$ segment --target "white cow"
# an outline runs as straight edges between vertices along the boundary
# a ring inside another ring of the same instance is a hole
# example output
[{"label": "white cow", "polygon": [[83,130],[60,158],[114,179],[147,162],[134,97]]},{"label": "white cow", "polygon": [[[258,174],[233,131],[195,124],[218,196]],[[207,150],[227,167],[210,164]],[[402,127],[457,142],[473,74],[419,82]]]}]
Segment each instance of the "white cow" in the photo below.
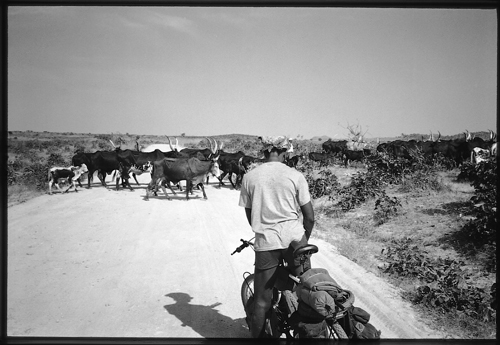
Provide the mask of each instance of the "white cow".
[{"label": "white cow", "polygon": [[471,162],[472,164],[476,164],[482,162],[482,161],[486,161],[490,158],[491,154],[489,150],[476,147],[471,152]]},{"label": "white cow", "polygon": [[157,149],[163,152],[167,152],[176,150],[180,151],[186,147],[184,147],[179,145],[177,140],[179,139],[175,138],[176,143],[174,144],[173,145],[169,137],[167,137],[170,143],[166,144],[152,144],[146,147],[141,150],[143,152],[152,152],[156,150]]}]

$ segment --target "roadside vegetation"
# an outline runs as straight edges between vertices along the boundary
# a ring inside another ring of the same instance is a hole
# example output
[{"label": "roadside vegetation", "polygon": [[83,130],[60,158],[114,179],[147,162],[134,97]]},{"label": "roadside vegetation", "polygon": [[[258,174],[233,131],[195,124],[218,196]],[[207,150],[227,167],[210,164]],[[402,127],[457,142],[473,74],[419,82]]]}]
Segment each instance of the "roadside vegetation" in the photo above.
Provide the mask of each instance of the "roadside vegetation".
[{"label": "roadside vegetation", "polygon": [[[432,327],[442,331],[454,338],[476,339],[496,337],[496,230],[498,226],[496,203],[497,163],[495,159],[475,165],[465,163],[458,169],[444,159],[428,161],[416,151],[411,160],[395,159],[379,156],[367,160],[366,164],[357,163],[345,168],[338,159],[333,165],[322,166],[303,158],[297,167],[308,181],[317,219],[315,235],[333,244],[341,254],[368,270],[386,278],[402,289],[404,297],[411,301]],[[48,169],[53,166],[69,166],[76,151],[93,152],[99,150],[113,150],[109,140],[122,144],[122,148],[134,149],[136,135],[15,132],[8,132],[8,160],[6,168],[9,206],[46,193]],[[247,155],[260,156],[261,145],[257,137],[233,134],[214,138],[224,142],[224,150],[228,152],[244,151]],[[321,151],[321,141],[303,140],[296,138],[296,154],[307,157],[309,152]],[[207,148],[206,138],[179,136],[179,141],[184,147]],[[144,146],[154,143],[168,143],[166,136],[141,136],[140,143]]]},{"label": "roadside vegetation", "polygon": [[[414,157],[411,163],[403,159],[391,159],[379,157],[366,163],[366,169],[354,169],[335,166],[317,170],[307,163],[300,167],[309,182],[318,219],[319,236],[335,245],[343,255],[378,275],[384,275],[403,290],[404,297],[413,302],[422,313],[434,321],[431,325],[455,338],[479,339],[496,337],[496,231],[497,227],[496,204],[497,166],[495,159],[475,165],[466,163],[459,169],[449,169],[449,165],[438,162],[425,162],[422,156]],[[350,177],[340,184],[337,176],[342,174]]]}]

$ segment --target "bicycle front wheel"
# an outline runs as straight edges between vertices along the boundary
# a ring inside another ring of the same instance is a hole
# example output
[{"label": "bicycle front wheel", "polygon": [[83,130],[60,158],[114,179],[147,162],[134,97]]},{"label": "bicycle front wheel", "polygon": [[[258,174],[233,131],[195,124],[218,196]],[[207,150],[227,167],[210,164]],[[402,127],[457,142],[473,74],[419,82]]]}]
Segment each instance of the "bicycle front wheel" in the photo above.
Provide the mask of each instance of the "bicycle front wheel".
[{"label": "bicycle front wheel", "polygon": [[242,303],[244,307],[245,310],[247,310],[247,305],[250,298],[254,296],[254,274],[249,274],[244,280],[241,289],[241,295]]}]

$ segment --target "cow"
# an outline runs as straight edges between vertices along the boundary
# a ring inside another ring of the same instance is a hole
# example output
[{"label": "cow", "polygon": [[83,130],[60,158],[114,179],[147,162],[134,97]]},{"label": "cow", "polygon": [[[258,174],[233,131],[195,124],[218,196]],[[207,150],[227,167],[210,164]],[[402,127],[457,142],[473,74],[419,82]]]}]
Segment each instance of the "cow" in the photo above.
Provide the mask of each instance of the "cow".
[{"label": "cow", "polygon": [[356,161],[363,162],[364,159],[368,156],[370,156],[370,150],[366,149],[362,150],[364,151],[360,151],[346,150],[344,151],[343,156],[344,165],[346,168],[349,162]]},{"label": "cow", "polygon": [[343,150],[347,149],[347,141],[345,140],[337,141],[333,141],[329,138],[327,141],[322,144],[322,148],[325,153],[331,153],[338,154],[342,152]]},{"label": "cow", "polygon": [[[68,192],[71,187],[75,187],[75,193],[77,190],[75,183],[80,177],[84,173],[88,172],[87,166],[85,164],[81,164],[81,166],[71,166],[66,168],[64,167],[54,167],[50,168],[48,173],[49,187],[49,195],[52,195],[52,186],[54,183],[60,192],[65,193]],[[67,179],[69,185],[67,189],[63,192],[62,191],[59,185],[60,179]]]},{"label": "cow", "polygon": [[170,199],[164,187],[165,182],[174,195],[170,182],[177,183],[184,180],[186,181],[186,199],[189,199],[189,191],[192,195],[193,184],[202,190],[204,198],[207,199],[203,183],[203,177],[211,173],[216,177],[220,176],[219,164],[218,162],[220,154],[218,150],[217,141],[214,140],[215,144],[213,147],[211,141],[207,138],[210,144],[210,159],[206,160],[201,159],[199,151],[195,157],[186,158],[186,157],[176,158],[164,158],[160,161],[153,162],[153,171],[151,181],[148,186],[146,196],[146,200],[148,200],[150,191],[155,192],[155,196],[159,186],[170,201]]},{"label": "cow", "polygon": [[184,149],[184,147],[180,146],[176,137],[174,139],[176,140],[176,144],[174,146],[171,142],[170,137],[166,137],[169,141],[169,143],[167,144],[152,144],[140,150],[142,152],[152,152],[158,149],[159,150],[163,152],[168,152],[175,149],[175,150],[180,151]]},{"label": "cow", "polygon": [[284,163],[288,166],[294,168],[296,168],[297,164],[298,164],[299,160],[301,157],[300,155],[296,155],[292,157],[285,160]]},{"label": "cow", "polygon": [[[116,180],[116,190],[119,190],[119,183],[120,177],[123,181],[123,187],[127,186],[131,190],[133,190],[129,182],[129,174],[131,166],[137,165],[134,157],[129,150],[121,150],[119,149],[114,151],[97,151],[90,155],[92,170],[89,169],[89,176],[96,171],[98,172],[98,177],[101,181],[102,185],[107,188],[105,181],[106,175],[118,170],[118,176]],[[90,189],[90,182],[89,187]]]},{"label": "cow", "polygon": [[477,147],[475,147],[471,152],[471,163],[473,164],[477,164],[481,162],[486,161],[491,157],[491,153],[488,149],[484,149]]},{"label": "cow", "polygon": [[[212,143],[208,137],[205,137],[208,141],[210,145],[210,148],[201,149],[185,148],[179,151],[182,157],[188,158],[191,157],[196,157],[201,160],[205,159],[207,160],[211,158],[214,154],[214,152],[212,149]],[[214,138],[215,145],[217,145],[217,143]]]},{"label": "cow", "polygon": [[138,186],[139,184],[137,180],[136,175],[140,175],[145,172],[150,172],[150,170],[146,167],[151,166],[151,162],[157,161],[166,158],[178,158],[183,156],[175,149],[173,149],[170,151],[164,152],[157,149],[151,152],[144,152],[128,150],[123,150],[122,153],[127,151],[131,153],[135,160],[135,162],[132,173],[132,175]]},{"label": "cow", "polygon": [[193,185],[200,185],[204,198],[207,199],[203,184],[204,177],[209,173],[211,173],[218,178],[220,172],[217,160],[219,156],[216,156],[209,160],[202,161],[195,157],[189,158],[179,158],[177,159],[165,158],[160,161],[153,162],[153,176],[151,181],[148,186],[145,199],[148,200],[152,191],[157,190],[158,187],[161,187],[168,200],[172,200],[170,199],[162,182],[165,182],[173,194],[176,194],[169,183],[177,183],[182,180],[186,180],[186,200],[189,200],[189,193]]},{"label": "cow", "polygon": [[319,162],[320,166],[329,164],[330,160],[333,160],[335,156],[335,154],[329,153],[314,152],[310,152],[309,155],[308,154],[310,160],[317,162]]},{"label": "cow", "polygon": [[490,130],[490,138],[488,142],[487,142],[488,144],[491,156],[494,157],[497,155],[497,134]]},{"label": "cow", "polygon": [[[234,153],[223,152],[221,149],[218,162],[219,164],[219,169],[221,170],[221,174],[218,178],[219,182],[219,187],[226,185],[222,181],[225,176],[229,174],[229,180],[234,189],[236,189],[236,187],[232,180],[232,175],[235,174],[238,181],[238,176],[243,174],[245,170],[242,170],[242,160],[245,155],[245,153],[241,151]],[[208,176],[207,178],[207,184],[208,182]]]}]

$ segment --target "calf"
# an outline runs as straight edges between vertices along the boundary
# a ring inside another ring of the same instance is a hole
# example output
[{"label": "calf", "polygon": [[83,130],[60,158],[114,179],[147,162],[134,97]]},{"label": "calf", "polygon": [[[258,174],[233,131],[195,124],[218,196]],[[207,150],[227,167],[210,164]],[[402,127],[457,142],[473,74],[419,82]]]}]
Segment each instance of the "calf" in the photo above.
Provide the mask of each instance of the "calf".
[{"label": "calf", "polygon": [[[54,183],[60,192],[64,193],[68,192],[71,187],[75,187],[75,193],[77,190],[75,183],[80,177],[84,173],[88,172],[87,165],[83,164],[77,167],[71,166],[67,168],[61,167],[54,167],[50,169],[48,173],[49,185],[49,195],[52,195],[52,186]],[[59,185],[60,179],[67,179],[69,184],[68,188],[63,192],[62,191]]]},{"label": "calf", "polygon": [[344,161],[344,165],[346,168],[349,162],[356,161],[363,162],[363,161],[366,157],[370,155],[370,150],[366,149],[364,149],[361,151],[345,150],[343,154]]},{"label": "calf", "polygon": [[327,166],[330,162],[330,160],[334,160],[335,155],[331,153],[311,152],[309,154],[309,159],[320,163],[320,166]]}]

